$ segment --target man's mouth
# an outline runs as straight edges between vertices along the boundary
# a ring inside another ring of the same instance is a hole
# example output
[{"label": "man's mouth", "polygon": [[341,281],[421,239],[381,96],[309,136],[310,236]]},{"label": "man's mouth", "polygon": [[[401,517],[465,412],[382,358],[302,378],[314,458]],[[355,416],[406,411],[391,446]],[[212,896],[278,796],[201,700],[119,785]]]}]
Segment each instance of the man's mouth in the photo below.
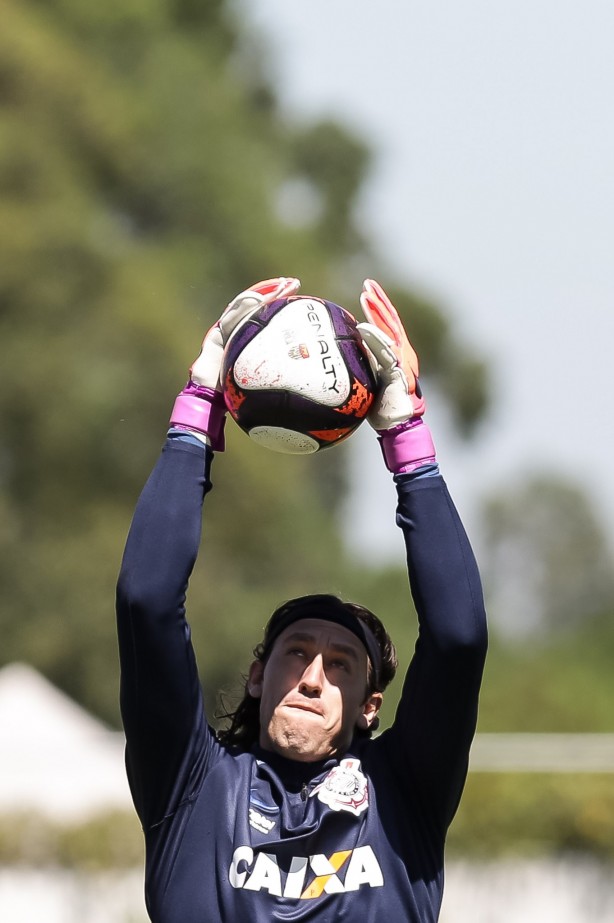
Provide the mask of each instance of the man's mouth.
[{"label": "man's mouth", "polygon": [[311,705],[307,703],[299,702],[290,702],[286,703],[287,707],[300,710],[309,713],[322,717],[322,712],[320,708]]}]

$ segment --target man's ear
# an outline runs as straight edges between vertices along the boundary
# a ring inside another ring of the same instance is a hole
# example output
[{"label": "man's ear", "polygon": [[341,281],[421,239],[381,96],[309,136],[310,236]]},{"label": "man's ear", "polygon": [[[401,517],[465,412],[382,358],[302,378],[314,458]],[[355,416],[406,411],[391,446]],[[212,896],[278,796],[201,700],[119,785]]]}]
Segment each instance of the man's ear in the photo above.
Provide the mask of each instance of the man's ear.
[{"label": "man's ear", "polygon": [[383,693],[375,692],[368,696],[362,706],[362,710],[357,720],[356,725],[359,730],[368,730],[376,719],[383,700]]},{"label": "man's ear", "polygon": [[250,666],[248,674],[247,684],[247,690],[250,696],[254,698],[260,698],[262,694],[262,688],[264,669],[264,664],[262,661],[254,660]]}]

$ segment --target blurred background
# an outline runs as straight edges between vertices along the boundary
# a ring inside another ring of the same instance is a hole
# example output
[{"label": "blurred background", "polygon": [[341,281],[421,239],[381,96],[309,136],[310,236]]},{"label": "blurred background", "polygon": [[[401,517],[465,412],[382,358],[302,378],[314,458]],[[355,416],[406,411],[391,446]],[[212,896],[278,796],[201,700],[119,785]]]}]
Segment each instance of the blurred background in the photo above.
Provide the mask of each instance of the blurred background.
[{"label": "blurred background", "polygon": [[[0,914],[5,922],[143,921],[140,832],[123,789],[70,804],[56,778],[77,797],[80,782],[108,760],[123,779],[113,601],[116,575],[134,504],[162,443],[170,410],[205,331],[232,296],[256,280],[282,274],[300,276],[303,289],[356,309],[363,278],[379,278],[399,308],[418,352],[442,469],[469,529],[484,576],[492,638],[481,703],[479,732],[464,800],[450,833],[444,923],[581,923],[614,915],[614,671],[614,485],[611,414],[614,205],[614,133],[609,119],[614,9],[603,0],[581,8],[570,0],[441,3],[350,0],[110,0],[101,7],[81,0],[5,0],[0,33],[0,344],[0,575]],[[203,552],[190,586],[189,611],[209,709],[215,714],[220,689],[232,697],[269,613],[282,599],[305,592],[332,591],[370,606],[385,619],[407,665],[417,632],[394,517],[394,490],[367,425],[348,443],[312,459],[285,458],[256,447],[230,423],[227,451],[214,462],[214,490],[207,501]],[[399,683],[389,694],[384,722],[391,720]]]}]

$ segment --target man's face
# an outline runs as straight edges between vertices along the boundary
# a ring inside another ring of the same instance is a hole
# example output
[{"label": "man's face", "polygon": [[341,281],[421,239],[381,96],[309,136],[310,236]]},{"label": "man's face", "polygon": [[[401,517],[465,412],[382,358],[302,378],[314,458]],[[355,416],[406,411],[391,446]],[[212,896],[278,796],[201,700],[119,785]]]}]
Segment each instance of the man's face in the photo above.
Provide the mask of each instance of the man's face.
[{"label": "man's face", "polygon": [[367,729],[377,714],[382,698],[380,693],[368,694],[368,658],[364,646],[352,632],[342,626],[318,618],[306,618],[291,624],[276,639],[266,663],[254,662],[249,671],[248,692],[260,700],[260,745],[265,749],[299,761],[314,761],[344,754],[349,746],[356,728]]}]

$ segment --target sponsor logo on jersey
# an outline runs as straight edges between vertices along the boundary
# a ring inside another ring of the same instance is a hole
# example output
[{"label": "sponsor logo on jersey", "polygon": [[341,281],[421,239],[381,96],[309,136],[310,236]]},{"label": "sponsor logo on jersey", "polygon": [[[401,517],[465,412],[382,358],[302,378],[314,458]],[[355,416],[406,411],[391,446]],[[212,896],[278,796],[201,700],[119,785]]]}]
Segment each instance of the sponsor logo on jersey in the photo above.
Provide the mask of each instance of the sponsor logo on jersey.
[{"label": "sponsor logo on jersey", "polygon": [[268,834],[275,826],[275,820],[268,818],[251,806],[249,812],[249,822],[251,827],[262,833]]},{"label": "sponsor logo on jersey", "polygon": [[367,845],[337,852],[328,857],[320,853],[307,857],[293,856],[288,872],[283,871],[279,866],[278,859],[274,854],[254,851],[251,846],[241,846],[235,850],[229,872],[229,880],[232,887],[257,892],[268,892],[271,896],[303,900],[310,900],[318,898],[325,894],[341,894],[357,891],[361,886],[382,887],[384,883],[382,871],[371,846]]},{"label": "sponsor logo on jersey", "polygon": [[357,816],[368,808],[368,782],[361,770],[359,760],[345,759],[330,771],[321,783],[310,792],[310,797],[317,796],[319,800],[335,811],[349,811]]}]

